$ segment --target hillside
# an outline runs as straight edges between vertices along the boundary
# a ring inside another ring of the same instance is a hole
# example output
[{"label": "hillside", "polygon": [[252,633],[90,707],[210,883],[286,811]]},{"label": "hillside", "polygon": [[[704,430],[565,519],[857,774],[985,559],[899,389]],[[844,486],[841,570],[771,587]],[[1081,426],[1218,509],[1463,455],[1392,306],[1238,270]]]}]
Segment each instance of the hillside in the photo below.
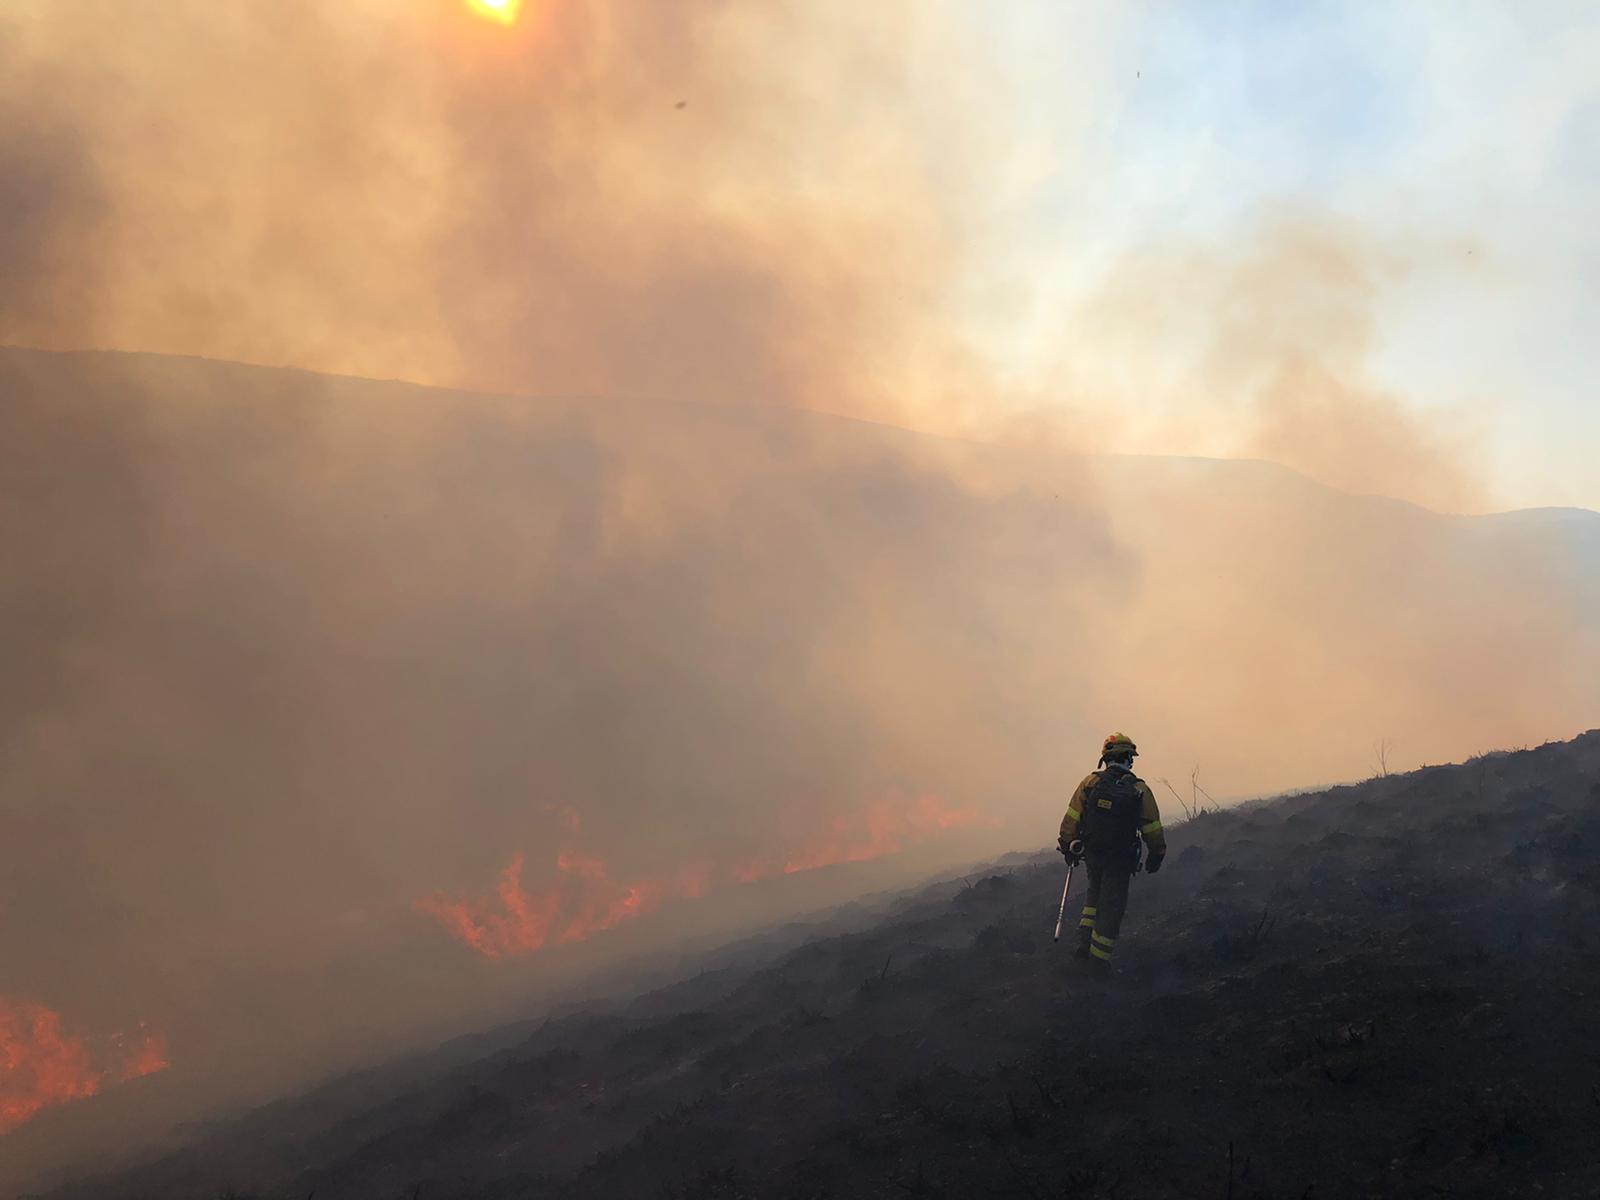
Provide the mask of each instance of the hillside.
[{"label": "hillside", "polygon": [[[1393,769],[1578,733],[1600,713],[1600,514],[1573,510],[1460,517],[1332,489],[1272,463],[1093,455],[1052,446],[972,444],[806,410],[615,398],[493,396],[161,355],[0,351],[0,662],[0,1019],[46,1012],[89,1065],[53,1075],[53,1053],[31,1056],[0,1152],[0,1195],[39,1186],[338,1075],[594,994],[638,994],[715,945],[1046,839],[1069,783],[1110,724],[1136,733],[1150,772],[1236,798],[1372,773],[1382,752]],[[500,889],[515,867],[515,885],[561,922],[541,931],[517,922]]]},{"label": "hillside", "polygon": [[1600,731],[1575,740],[1206,814],[1174,826],[1167,870],[1138,878],[1114,979],[1093,983],[1049,936],[1062,871],[1047,853],[913,893],[871,927],[814,940],[759,969],[698,978],[607,1013],[553,1020],[517,1045],[416,1090],[343,1111],[316,1096],[263,1111],[187,1154],[55,1197],[212,1197],[222,1186],[268,1197],[740,1197],[1013,1196],[1176,1197],[1593,1195],[1600,1186],[1600,1062],[1595,1030],[1600,970]]}]

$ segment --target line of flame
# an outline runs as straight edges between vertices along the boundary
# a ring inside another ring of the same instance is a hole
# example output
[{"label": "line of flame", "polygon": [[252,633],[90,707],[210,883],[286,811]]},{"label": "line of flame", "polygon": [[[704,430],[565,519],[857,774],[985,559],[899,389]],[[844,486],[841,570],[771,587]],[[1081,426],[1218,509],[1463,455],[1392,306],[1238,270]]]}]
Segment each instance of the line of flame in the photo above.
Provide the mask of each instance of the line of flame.
[{"label": "line of flame", "polygon": [[140,1026],[135,1035],[117,1035],[108,1039],[109,1049],[97,1055],[85,1038],[64,1031],[61,1014],[35,1002],[0,996],[0,1136],[29,1121],[44,1109],[97,1095],[104,1087],[163,1071],[170,1066],[164,1039]]},{"label": "line of flame", "polygon": [[[417,909],[434,917],[447,932],[488,959],[497,960],[537,952],[550,943],[573,943],[653,912],[669,899],[704,897],[720,884],[747,884],[765,878],[872,860],[900,852],[911,844],[946,831],[994,824],[973,811],[950,807],[937,796],[921,795],[908,804],[892,796],[872,803],[864,812],[837,817],[820,833],[803,839],[786,853],[755,858],[720,868],[713,863],[695,863],[666,878],[628,882],[615,880],[603,860],[565,844],[556,855],[557,880],[545,890],[530,893],[522,883],[525,855],[515,854],[490,895],[465,900],[437,894],[417,902]],[[581,826],[572,810],[564,810],[568,833],[575,838]]]}]

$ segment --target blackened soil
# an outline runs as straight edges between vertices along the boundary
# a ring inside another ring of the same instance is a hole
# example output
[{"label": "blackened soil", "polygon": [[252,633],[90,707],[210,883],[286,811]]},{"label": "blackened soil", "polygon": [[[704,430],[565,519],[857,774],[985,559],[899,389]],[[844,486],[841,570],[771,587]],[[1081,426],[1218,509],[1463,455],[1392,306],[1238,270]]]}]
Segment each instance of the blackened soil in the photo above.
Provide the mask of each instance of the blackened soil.
[{"label": "blackened soil", "polygon": [[699,1005],[651,1003],[651,1012],[567,1020],[422,1092],[392,1098],[316,1131],[265,1139],[251,1166],[206,1146],[77,1195],[216,1197],[219,1187],[252,1181],[261,1195],[342,1200],[346,1197],[734,1198],[739,1197],[1412,1197],[1600,1196],[1600,732],[1574,741],[1201,816],[1173,826],[1166,870],[1136,880],[1113,979],[1099,983],[1050,938],[1062,879],[1060,859],[1042,854],[969,880],[927,888],[881,925],[807,945]]}]

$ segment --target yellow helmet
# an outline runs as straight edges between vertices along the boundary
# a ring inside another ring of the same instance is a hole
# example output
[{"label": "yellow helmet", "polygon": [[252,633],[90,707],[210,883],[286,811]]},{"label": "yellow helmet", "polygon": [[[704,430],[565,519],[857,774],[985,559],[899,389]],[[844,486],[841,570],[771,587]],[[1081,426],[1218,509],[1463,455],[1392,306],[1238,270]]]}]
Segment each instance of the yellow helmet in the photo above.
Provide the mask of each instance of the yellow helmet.
[{"label": "yellow helmet", "polygon": [[1102,758],[1107,758],[1117,755],[1137,756],[1138,752],[1135,743],[1125,733],[1115,732],[1106,737],[1102,750]]}]

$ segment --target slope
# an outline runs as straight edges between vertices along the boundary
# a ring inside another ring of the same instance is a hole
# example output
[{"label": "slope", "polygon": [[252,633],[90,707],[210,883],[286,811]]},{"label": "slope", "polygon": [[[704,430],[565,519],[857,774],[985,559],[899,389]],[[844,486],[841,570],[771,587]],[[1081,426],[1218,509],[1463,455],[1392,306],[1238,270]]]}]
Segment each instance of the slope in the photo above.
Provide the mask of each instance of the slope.
[{"label": "slope", "polygon": [[1094,983],[1049,939],[1060,861],[1042,853],[977,877],[926,888],[872,928],[813,941],[710,998],[666,992],[626,1010],[554,1021],[514,1049],[276,1148],[273,1168],[249,1179],[204,1148],[58,1197],[209,1196],[222,1184],[269,1196],[598,1197],[1110,1196],[1585,1195],[1600,1187],[1600,1097],[1594,1027],[1600,973],[1600,731],[1570,742],[1204,814],[1175,826],[1168,870],[1138,881],[1115,979]]},{"label": "slope", "polygon": [[[603,399],[498,397],[155,355],[0,353],[0,662],[0,996],[47,1007],[91,1041],[146,1027],[165,1038],[171,1068],[49,1109],[3,1137],[0,1193],[212,1116],[300,1090],[339,1072],[544,1010],[576,981],[694,938],[722,940],[1039,839],[1063,782],[1111,723],[1137,732],[1156,776],[1202,767],[1210,791],[1237,796],[1364,774],[1384,741],[1392,764],[1456,760],[1487,747],[1577,733],[1600,711],[1600,514],[1457,517],[1330,489],[1269,463],[1091,456],[1043,448],[965,444],[813,412]],[[495,902],[509,864],[529,896],[576,896],[564,934],[510,939],[512,953],[488,962],[419,901]],[[960,816],[909,826],[904,813]]]}]

